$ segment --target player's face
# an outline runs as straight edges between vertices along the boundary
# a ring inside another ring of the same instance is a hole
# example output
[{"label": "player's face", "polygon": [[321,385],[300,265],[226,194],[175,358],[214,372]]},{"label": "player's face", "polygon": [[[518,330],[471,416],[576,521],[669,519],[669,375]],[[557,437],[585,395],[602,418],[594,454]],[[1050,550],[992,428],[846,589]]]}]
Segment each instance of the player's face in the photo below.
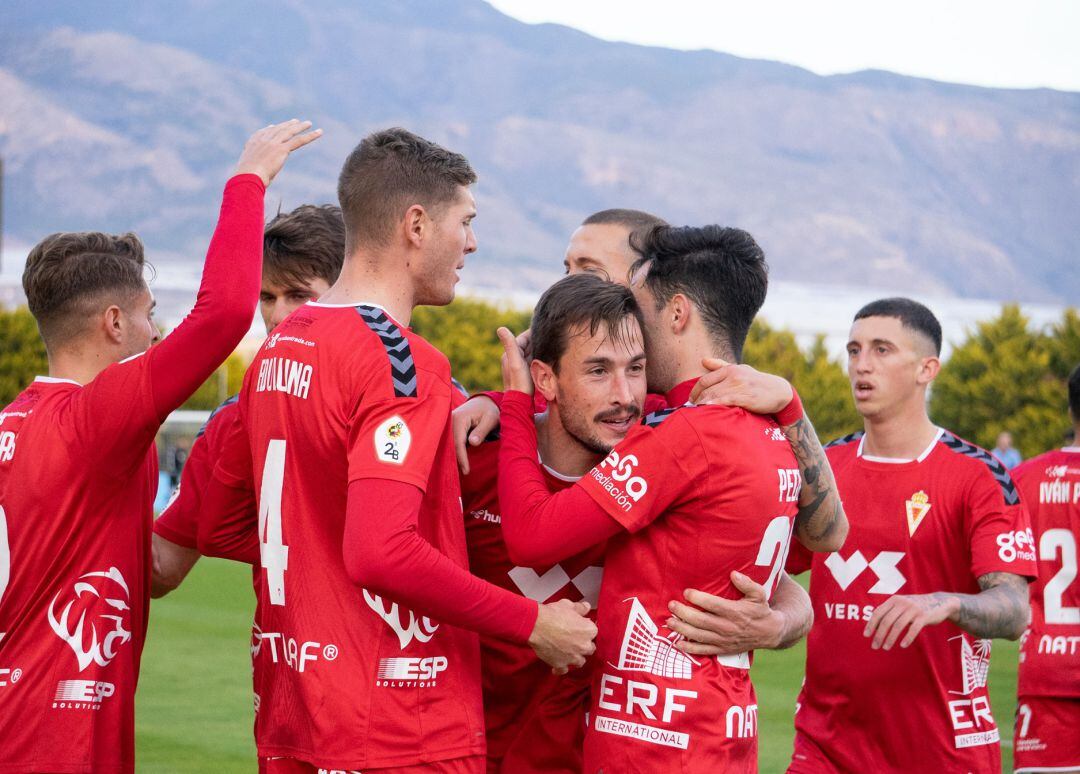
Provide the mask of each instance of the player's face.
[{"label": "player's face", "polygon": [[415,265],[410,266],[415,294],[414,303],[418,305],[447,305],[453,300],[460,271],[464,268],[466,255],[476,251],[477,243],[471,224],[477,213],[474,197],[469,189],[462,186],[453,202],[433,212],[433,226],[432,237],[425,245],[422,255]]},{"label": "player's face", "polygon": [[156,301],[148,288],[142,288],[123,311],[124,323],[124,332],[122,358],[130,357],[146,351],[161,337],[153,316]]},{"label": "player's face", "polygon": [[655,297],[644,281],[648,268],[647,266],[638,271],[631,281],[631,289],[641,310],[644,323],[645,349],[647,357],[648,369],[647,373],[649,390],[663,394],[675,386],[674,364],[670,355],[673,350],[667,342],[667,336],[670,332],[669,328],[663,324],[665,309],[657,309]]},{"label": "player's face", "polygon": [[937,358],[928,354],[918,335],[905,328],[898,318],[881,316],[860,319],[853,324],[847,346],[848,362],[848,374],[856,407],[860,414],[867,418],[888,416],[901,406],[923,399],[924,390],[936,374]]},{"label": "player's face", "polygon": [[636,318],[628,316],[615,337],[603,326],[591,337],[586,326],[573,332],[559,364],[559,372],[554,375],[555,387],[553,402],[557,405],[560,418],[564,429],[586,448],[598,454],[607,454],[640,419],[646,393],[645,354],[641,330]]},{"label": "player's face", "polygon": [[329,289],[329,283],[319,277],[312,277],[305,280],[293,280],[278,282],[264,273],[262,280],[259,309],[268,334],[298,307],[312,300],[316,300]]},{"label": "player's face", "polygon": [[573,233],[565,254],[564,265],[567,274],[574,274],[586,272],[595,273],[609,281],[625,285],[629,282],[628,276],[630,267],[638,257],[637,253],[631,248],[629,240],[631,232],[629,228],[616,224],[592,224],[581,226]]}]

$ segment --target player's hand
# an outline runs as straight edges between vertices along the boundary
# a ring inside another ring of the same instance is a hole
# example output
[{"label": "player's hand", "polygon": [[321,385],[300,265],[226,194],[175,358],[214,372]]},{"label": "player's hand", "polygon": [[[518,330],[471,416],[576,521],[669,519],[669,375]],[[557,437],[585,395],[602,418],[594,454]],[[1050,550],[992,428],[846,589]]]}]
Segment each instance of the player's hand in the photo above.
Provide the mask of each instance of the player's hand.
[{"label": "player's hand", "polygon": [[532,339],[531,328],[524,331],[516,337],[516,341],[524,356],[527,362],[532,359]]},{"label": "player's hand", "polygon": [[587,656],[595,652],[594,639],[597,633],[597,627],[591,620],[585,617],[590,608],[587,602],[573,603],[565,599],[554,603],[540,605],[537,620],[529,640],[529,644],[541,660],[550,665],[554,674],[565,674],[570,668],[584,666]]},{"label": "player's hand", "polygon": [[247,141],[236,167],[236,174],[250,173],[258,175],[263,181],[267,187],[281,170],[290,153],[318,139],[322,134],[322,129],[307,131],[313,124],[309,121],[291,120],[280,124],[272,124],[254,133]]},{"label": "player's hand", "polygon": [[733,364],[718,358],[704,358],[702,364],[709,372],[699,379],[690,396],[690,401],[696,404],[727,405],[736,406],[758,414],[769,415],[778,413],[790,403],[794,394],[791,385],[783,377],[761,372],[745,364]]},{"label": "player's hand", "polygon": [[504,354],[502,360],[502,368],[504,387],[507,391],[514,390],[533,395],[533,385],[530,371],[523,348],[510,330],[504,327],[499,327],[497,332],[504,349]]},{"label": "player's hand", "polygon": [[918,595],[894,595],[876,608],[864,630],[864,636],[873,638],[871,648],[876,649],[890,650],[901,636],[900,647],[907,648],[913,643],[920,632],[925,626],[938,624],[950,618],[960,604],[955,597],[942,593]]},{"label": "player's hand", "polygon": [[731,579],[734,586],[744,594],[743,599],[732,600],[692,589],[685,590],[684,596],[689,604],[671,600],[668,607],[672,614],[665,625],[685,638],[674,646],[689,654],[711,656],[736,654],[759,648],[772,649],[779,645],[784,626],[782,615],[770,607],[764,587],[742,573],[732,571]]},{"label": "player's hand", "polygon": [[500,411],[496,403],[486,396],[480,395],[471,398],[452,412],[452,424],[458,464],[462,475],[466,475],[470,472],[468,446],[479,446],[488,435],[500,426]]}]

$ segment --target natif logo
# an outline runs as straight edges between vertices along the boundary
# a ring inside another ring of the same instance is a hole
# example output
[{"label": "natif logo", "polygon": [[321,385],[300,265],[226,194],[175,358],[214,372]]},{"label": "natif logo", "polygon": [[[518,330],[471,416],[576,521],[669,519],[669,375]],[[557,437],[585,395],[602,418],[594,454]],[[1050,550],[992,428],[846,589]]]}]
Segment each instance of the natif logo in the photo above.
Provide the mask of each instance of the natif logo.
[{"label": "natif logo", "polygon": [[128,587],[122,574],[117,568],[111,567],[108,571],[87,573],[79,577],[73,586],[72,593],[58,592],[52,601],[48,613],[49,622],[53,630],[75,653],[80,673],[93,663],[104,668],[114,659],[120,647],[131,640],[128,620],[130,616],[130,596]]},{"label": "natif logo", "polygon": [[419,617],[411,610],[401,607],[395,602],[387,605],[381,596],[373,595],[367,590],[363,588],[363,595],[370,608],[378,614],[397,635],[401,649],[405,649],[414,639],[424,643],[430,641],[439,628],[439,624],[426,617]]},{"label": "natif logo", "polygon": [[647,492],[648,484],[644,478],[634,475],[635,467],[640,464],[638,458],[633,454],[622,455],[615,448],[600,465],[592,469],[590,474],[627,513]]}]

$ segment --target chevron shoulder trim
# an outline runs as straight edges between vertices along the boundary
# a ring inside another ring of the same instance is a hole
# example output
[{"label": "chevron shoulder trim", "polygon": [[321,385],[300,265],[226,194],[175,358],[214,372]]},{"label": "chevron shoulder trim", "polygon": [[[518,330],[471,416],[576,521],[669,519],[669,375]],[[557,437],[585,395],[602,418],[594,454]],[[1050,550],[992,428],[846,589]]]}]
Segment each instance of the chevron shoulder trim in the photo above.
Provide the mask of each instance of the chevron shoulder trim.
[{"label": "chevron shoulder trim", "polygon": [[641,424],[650,427],[656,427],[666,420],[671,414],[678,410],[678,407],[659,410],[646,415],[642,420]]},{"label": "chevron shoulder trim", "polygon": [[860,440],[865,435],[864,431],[858,431],[836,439],[826,443],[824,449],[841,446]]},{"label": "chevron shoulder trim", "polygon": [[380,338],[389,360],[391,376],[396,397],[417,397],[417,377],[415,364],[408,341],[397,326],[387,316],[380,308],[362,305],[355,308],[370,330]]},{"label": "chevron shoulder trim", "polygon": [[195,437],[197,439],[204,434],[209,424],[220,411],[230,405],[237,403],[239,399],[239,394],[229,397],[213,410],[208,417],[206,421],[198,431]]},{"label": "chevron shoulder trim", "polygon": [[1017,505],[1020,501],[1018,491],[1007,469],[1003,463],[988,452],[955,436],[946,430],[941,437],[941,442],[947,447],[956,453],[974,458],[984,463],[994,477],[1002,491],[1005,501],[1007,505]]}]

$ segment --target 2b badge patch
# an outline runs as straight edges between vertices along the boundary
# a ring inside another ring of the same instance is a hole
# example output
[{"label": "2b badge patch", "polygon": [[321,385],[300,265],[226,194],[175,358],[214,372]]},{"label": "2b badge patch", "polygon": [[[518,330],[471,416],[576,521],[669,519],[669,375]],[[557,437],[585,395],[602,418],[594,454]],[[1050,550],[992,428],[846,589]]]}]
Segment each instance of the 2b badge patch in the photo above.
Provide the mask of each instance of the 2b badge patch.
[{"label": "2b badge patch", "polygon": [[400,417],[396,415],[384,421],[376,430],[374,436],[375,451],[378,459],[383,462],[400,465],[404,464],[411,442],[411,433],[405,421]]}]

